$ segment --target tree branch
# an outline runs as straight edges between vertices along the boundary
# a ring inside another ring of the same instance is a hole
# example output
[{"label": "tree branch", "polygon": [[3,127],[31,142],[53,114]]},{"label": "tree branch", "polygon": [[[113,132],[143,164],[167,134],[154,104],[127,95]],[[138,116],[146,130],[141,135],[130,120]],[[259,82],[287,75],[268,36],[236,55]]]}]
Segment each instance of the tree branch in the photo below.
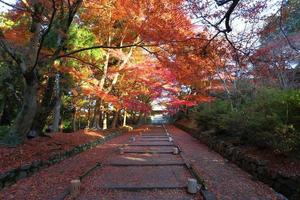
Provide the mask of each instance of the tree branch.
[{"label": "tree branch", "polygon": [[224,5],[225,4],[230,1],[232,1],[232,3],[224,16],[216,25],[216,26],[220,25],[225,19],[226,32],[228,33],[232,31],[232,29],[230,25],[230,22],[231,16],[233,12],[237,6],[240,0],[226,0],[224,1],[220,0],[216,0],[217,4],[220,6]]},{"label": "tree branch", "polygon": [[4,34],[0,28],[0,45],[4,51],[6,51],[11,58],[17,62],[15,63],[18,63],[19,65],[20,61],[17,57],[16,50],[11,47],[7,42],[4,36]]},{"label": "tree branch", "polygon": [[141,47],[140,42],[137,43],[129,45],[117,46],[112,46],[100,45],[84,48],[79,49],[66,53],[65,54],[56,56],[54,59],[58,59],[63,57],[67,57],[81,52],[89,50],[102,49],[122,49],[134,47]]},{"label": "tree branch", "polygon": [[53,8],[51,16],[50,21],[46,30],[42,35],[39,44],[40,42],[36,56],[35,62],[31,70],[32,72],[35,69],[38,64],[40,53],[42,49],[44,42],[44,41],[46,37],[49,33],[52,27],[56,13],[57,9],[56,10],[56,5],[55,0],[52,0],[52,10]]},{"label": "tree branch", "polygon": [[300,52],[300,49],[299,49],[294,45],[292,43],[284,30],[282,22],[283,21],[282,17],[283,11],[284,1],[282,1],[280,9],[279,25],[279,28],[281,32],[286,40],[289,46],[294,50],[298,52]]}]

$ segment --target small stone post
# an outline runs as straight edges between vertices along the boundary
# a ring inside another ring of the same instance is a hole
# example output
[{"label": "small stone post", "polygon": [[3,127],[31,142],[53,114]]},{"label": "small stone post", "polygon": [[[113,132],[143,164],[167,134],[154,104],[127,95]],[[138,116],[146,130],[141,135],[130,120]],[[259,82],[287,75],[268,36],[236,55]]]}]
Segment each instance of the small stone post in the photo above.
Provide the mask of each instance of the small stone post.
[{"label": "small stone post", "polygon": [[180,152],[179,151],[177,147],[176,147],[174,148],[173,149],[173,154],[176,155]]},{"label": "small stone post", "polygon": [[119,151],[120,149],[120,154],[123,155],[124,153],[124,148],[120,148]]},{"label": "small stone post", "polygon": [[188,181],[188,193],[193,194],[197,193],[198,189],[198,187],[197,180],[195,179],[189,178]]},{"label": "small stone post", "polygon": [[71,181],[70,190],[70,195],[73,197],[75,197],[79,195],[80,191],[80,184],[81,184],[79,179],[76,179]]}]

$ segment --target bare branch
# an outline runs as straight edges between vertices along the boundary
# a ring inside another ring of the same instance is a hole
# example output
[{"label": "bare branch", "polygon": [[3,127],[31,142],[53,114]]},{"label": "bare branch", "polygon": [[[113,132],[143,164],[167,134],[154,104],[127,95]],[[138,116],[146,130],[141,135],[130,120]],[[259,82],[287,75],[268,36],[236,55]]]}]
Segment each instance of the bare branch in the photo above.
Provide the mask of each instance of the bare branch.
[{"label": "bare branch", "polygon": [[54,58],[57,59],[64,57],[68,57],[68,56],[76,54],[82,52],[90,50],[101,49],[123,49],[133,47],[141,47],[140,43],[135,43],[135,44],[119,46],[109,46],[101,45],[95,46],[84,48],[83,48],[69,52],[62,55],[59,55]]},{"label": "bare branch", "polygon": [[79,58],[75,56],[69,55],[71,56],[66,56],[66,58],[68,58],[76,60],[83,64],[93,67],[99,69],[98,65],[95,63],[90,62],[86,61],[83,59]]}]

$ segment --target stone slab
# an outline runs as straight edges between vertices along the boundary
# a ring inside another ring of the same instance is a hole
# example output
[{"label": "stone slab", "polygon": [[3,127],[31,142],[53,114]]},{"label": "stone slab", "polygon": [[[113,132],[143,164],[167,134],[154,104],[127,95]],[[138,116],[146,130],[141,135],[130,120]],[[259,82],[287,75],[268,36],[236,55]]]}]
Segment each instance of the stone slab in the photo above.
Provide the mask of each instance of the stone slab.
[{"label": "stone slab", "polygon": [[173,151],[174,147],[168,146],[128,146],[124,148],[124,153],[173,153]]},{"label": "stone slab", "polygon": [[169,141],[169,138],[137,138],[136,142],[137,141],[145,141],[143,142],[152,141]]},{"label": "stone slab", "polygon": [[186,187],[188,178],[191,178],[191,176],[187,169],[183,166],[160,166],[152,167],[148,166],[140,167],[115,167],[107,166],[93,174],[95,184],[102,188],[137,188],[149,188],[147,189],[156,188],[177,188]]},{"label": "stone slab", "polygon": [[137,136],[137,138],[167,138],[170,136],[165,135],[167,136],[147,136],[141,135],[143,136]]},{"label": "stone slab", "polygon": [[169,136],[165,133],[161,134],[160,133],[156,134],[150,133],[152,134],[140,134],[140,136]]},{"label": "stone slab", "polygon": [[155,142],[157,141],[153,142],[149,143],[151,142],[138,142],[124,145],[127,146],[173,146],[175,147],[174,143],[168,142],[163,142],[165,141],[161,142]]},{"label": "stone slab", "polygon": [[106,164],[111,165],[109,164],[115,165],[113,164],[126,165],[165,165],[180,164],[184,164],[184,162],[180,156],[179,155],[167,154],[135,154],[131,153],[133,154],[129,154],[119,155],[114,157],[108,160]]},{"label": "stone slab", "polygon": [[155,190],[151,190],[129,191],[116,190],[108,189],[101,189],[87,188],[76,199],[81,200],[136,200],[184,200],[201,199],[200,193],[199,195],[198,193],[198,198],[192,195],[188,194],[187,193],[185,189],[171,189]]}]

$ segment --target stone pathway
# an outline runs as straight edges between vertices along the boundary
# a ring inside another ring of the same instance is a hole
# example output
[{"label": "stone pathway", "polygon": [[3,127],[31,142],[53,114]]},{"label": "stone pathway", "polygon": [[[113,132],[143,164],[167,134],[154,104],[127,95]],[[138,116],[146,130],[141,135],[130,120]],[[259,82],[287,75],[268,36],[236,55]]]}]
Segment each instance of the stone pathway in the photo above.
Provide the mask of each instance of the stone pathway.
[{"label": "stone pathway", "polygon": [[[174,141],[170,141],[166,131],[162,126],[147,126],[123,135],[112,140],[80,154],[67,159],[46,169],[42,170],[30,177],[19,181],[15,185],[0,191],[0,199],[29,200],[64,200],[71,199],[70,195],[67,195],[70,181],[77,178],[98,162],[102,164],[102,167],[97,168],[81,180],[80,195],[75,199],[94,200],[152,200],[156,199],[165,200],[192,200],[203,199],[199,192],[195,195],[188,194],[186,188],[188,178],[195,178],[195,174],[188,167],[190,163],[199,176],[205,180],[208,190],[213,192],[219,200],[270,200],[283,199],[273,189],[260,182],[252,180],[251,176],[233,164],[227,161],[221,156],[183,131],[171,126],[166,127]],[[179,154],[173,154],[175,148],[179,148]]]},{"label": "stone pathway", "polygon": [[163,126],[152,126],[151,128],[133,137],[128,138],[128,143],[124,144],[120,147],[116,149],[115,153],[106,160],[102,168],[95,171],[82,181],[82,185],[86,185],[86,188],[77,199],[126,199],[130,200],[143,199],[176,199],[181,200],[202,199],[200,193],[193,195],[187,193],[187,184],[188,178],[195,178],[188,169],[185,162],[180,155],[179,149],[169,134],[165,130]]}]

